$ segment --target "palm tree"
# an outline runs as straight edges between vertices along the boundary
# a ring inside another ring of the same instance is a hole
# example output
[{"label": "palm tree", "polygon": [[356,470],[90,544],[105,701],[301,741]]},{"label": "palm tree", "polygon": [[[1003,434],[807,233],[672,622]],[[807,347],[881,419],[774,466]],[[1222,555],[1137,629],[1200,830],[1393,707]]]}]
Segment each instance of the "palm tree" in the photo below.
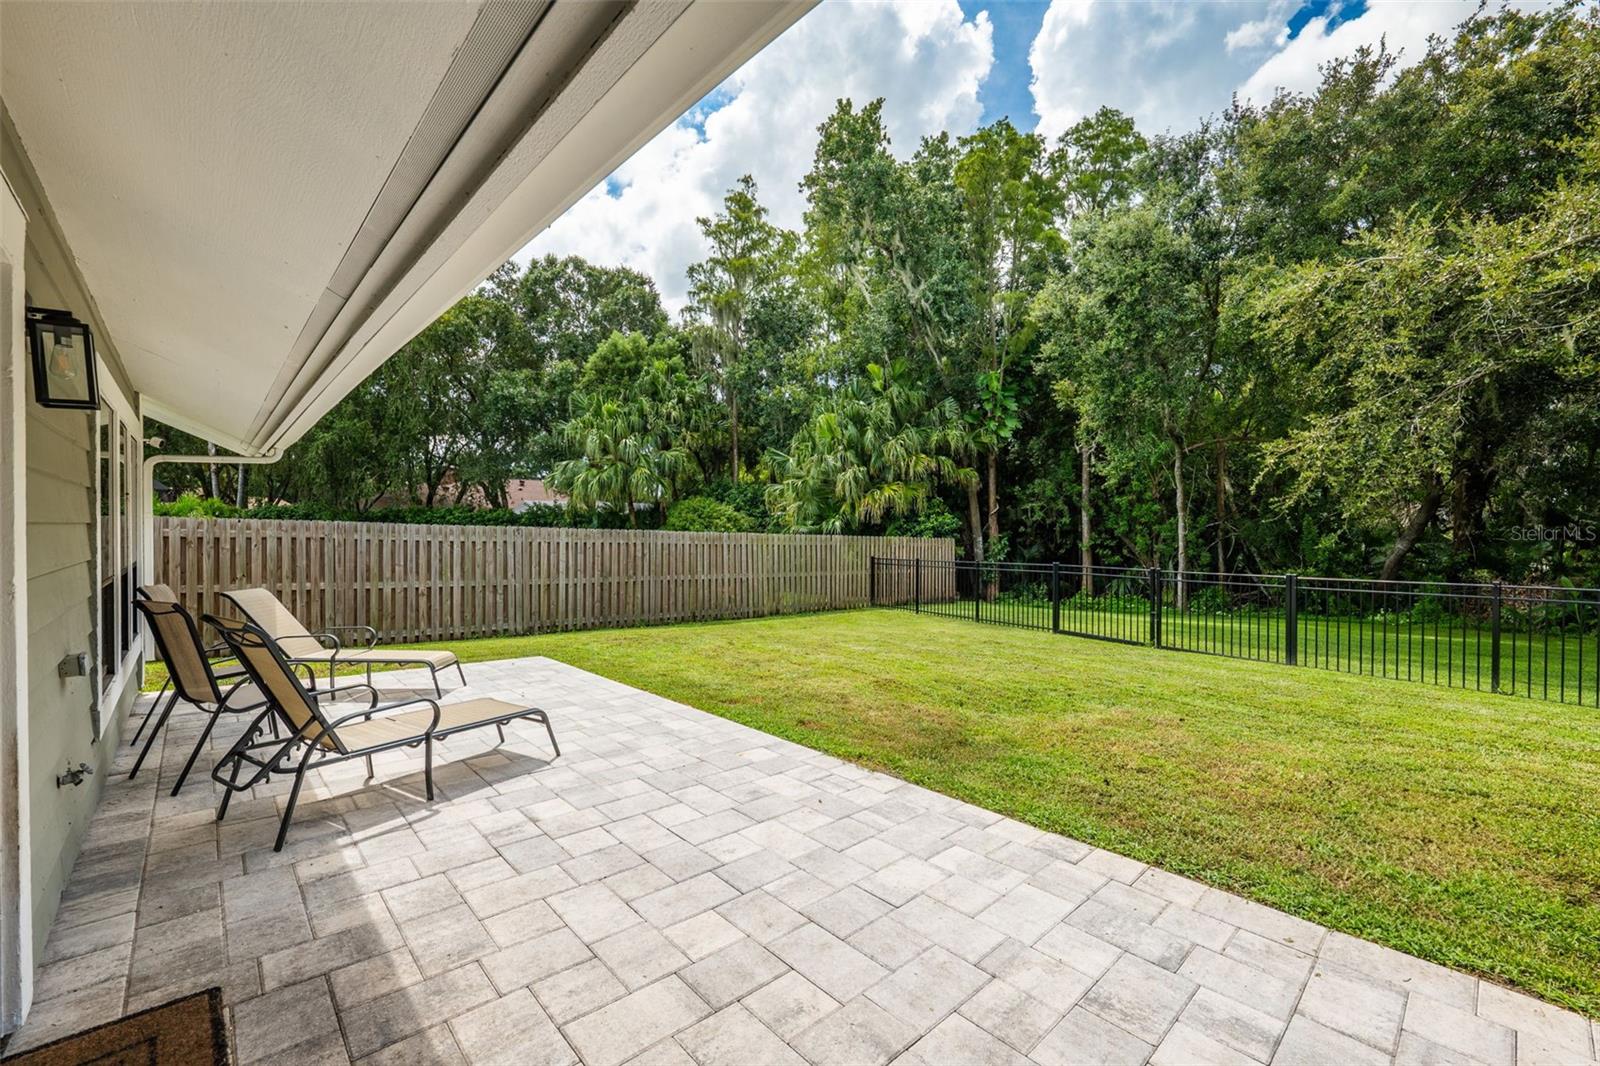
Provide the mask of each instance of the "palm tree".
[{"label": "palm tree", "polygon": [[958,461],[962,424],[953,398],[930,406],[925,392],[905,383],[905,367],[897,362],[887,367],[869,364],[867,378],[855,381],[795,436],[788,453],[775,453],[768,458],[780,480],[768,489],[768,501],[792,529],[832,533],[922,511],[940,483],[964,486],[976,483],[976,472]]},{"label": "palm tree", "polygon": [[554,465],[551,484],[567,494],[573,507],[590,510],[603,504],[625,509],[630,527],[637,527],[636,505],[646,501],[664,510],[676,495],[679,486],[695,472],[695,462],[686,443],[690,438],[689,412],[672,385],[669,369],[663,366],[646,367],[632,395],[619,397],[593,395],[576,397],[577,414],[560,429],[574,456]]}]

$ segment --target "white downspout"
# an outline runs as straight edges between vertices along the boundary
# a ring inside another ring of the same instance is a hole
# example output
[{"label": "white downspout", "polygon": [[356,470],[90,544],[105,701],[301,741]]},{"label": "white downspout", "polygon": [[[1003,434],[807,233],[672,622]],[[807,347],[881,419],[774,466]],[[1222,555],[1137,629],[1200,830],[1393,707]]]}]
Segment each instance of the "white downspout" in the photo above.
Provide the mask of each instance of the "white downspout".
[{"label": "white downspout", "polygon": [[[242,465],[268,465],[278,462],[284,455],[273,448],[264,454],[239,456],[161,454],[144,458],[143,467],[141,518],[140,573],[146,581],[155,581],[154,566],[154,468],[161,463],[184,463],[237,466]],[[153,652],[150,634],[145,632],[146,658]]]}]

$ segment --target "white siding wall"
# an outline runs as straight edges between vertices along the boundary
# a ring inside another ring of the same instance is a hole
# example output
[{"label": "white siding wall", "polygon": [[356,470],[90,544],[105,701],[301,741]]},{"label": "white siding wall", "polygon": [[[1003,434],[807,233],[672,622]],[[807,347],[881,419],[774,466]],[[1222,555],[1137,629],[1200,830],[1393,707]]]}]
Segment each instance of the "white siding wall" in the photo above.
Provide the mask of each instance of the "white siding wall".
[{"label": "white siding wall", "polygon": [[[28,708],[28,792],[34,962],[42,960],[47,935],[122,738],[122,726],[138,685],[125,684],[115,707],[106,708],[100,739],[94,738],[94,686],[99,683],[94,624],[97,600],[94,571],[96,445],[93,413],[43,408],[33,402],[31,376],[25,395]],[[112,390],[132,402],[135,398],[77,267],[8,121],[0,139],[0,166],[28,214],[23,282],[30,304],[69,309],[95,329],[97,350],[112,371],[100,380],[102,394]],[[61,679],[56,666],[66,654],[85,651],[95,657],[95,677]],[[82,762],[95,771],[82,785],[57,789],[56,776]]]},{"label": "white siding wall", "polygon": [[[56,664],[68,653],[94,650],[94,589],[92,548],[94,493],[93,415],[82,412],[49,410],[30,403],[27,418],[27,507],[30,787],[35,958],[42,956],[45,939],[115,751],[120,729],[108,728],[98,743],[93,736],[94,677],[60,678]],[[96,772],[82,786],[57,789],[55,778],[65,767],[88,763]]]}]

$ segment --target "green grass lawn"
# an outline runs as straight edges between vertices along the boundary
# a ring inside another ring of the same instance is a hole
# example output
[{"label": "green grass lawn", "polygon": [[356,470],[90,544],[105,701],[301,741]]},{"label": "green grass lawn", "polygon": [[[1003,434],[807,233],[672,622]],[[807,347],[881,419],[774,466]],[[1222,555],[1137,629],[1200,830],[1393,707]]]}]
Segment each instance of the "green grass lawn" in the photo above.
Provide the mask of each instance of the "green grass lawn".
[{"label": "green grass lawn", "polygon": [[1557,704],[1071,638],[890,611],[858,612],[461,642],[450,645],[468,662],[534,654],[552,657],[1021,819],[1251,897],[1314,921],[1518,987],[1592,1015],[1600,1015],[1600,712]]}]

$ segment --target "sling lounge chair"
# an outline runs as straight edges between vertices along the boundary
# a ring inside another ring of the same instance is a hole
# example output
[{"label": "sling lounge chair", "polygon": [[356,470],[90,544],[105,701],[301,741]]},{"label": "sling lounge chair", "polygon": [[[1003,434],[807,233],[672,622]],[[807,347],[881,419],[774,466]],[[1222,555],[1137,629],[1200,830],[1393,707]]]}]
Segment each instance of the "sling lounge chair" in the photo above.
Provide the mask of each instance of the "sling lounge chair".
[{"label": "sling lounge chair", "polygon": [[[233,658],[225,643],[219,642],[204,647],[204,654],[210,664],[213,675],[218,682],[243,680],[246,676],[245,671]],[[157,711],[172,685],[172,673],[169,667],[168,675],[129,742],[130,746],[137,744],[146,727],[158,716]],[[136,596],[140,599],[168,603],[179,603],[177,594],[167,585],[162,583],[153,583],[137,587]],[[304,667],[309,683],[314,684],[314,670],[310,664]]]},{"label": "sling lounge chair", "polygon": [[[168,674],[154,700],[146,711],[138,727],[129,742],[130,746],[137,744],[146,727],[156,715],[157,708],[161,706],[172,684],[172,678],[170,668]],[[136,598],[166,602],[178,602],[177,596],[170,587],[164,584],[157,583],[140,586],[136,589]],[[213,672],[219,680],[228,677],[243,676],[243,669],[235,664],[226,665],[213,661]],[[215,660],[218,655],[225,655],[225,648],[214,645],[206,648],[207,658]]]},{"label": "sling lounge chair", "polygon": [[[521,718],[544,724],[556,756],[561,755],[546,711],[485,698],[441,705],[432,698],[421,697],[380,705],[376,688],[360,682],[335,688],[309,689],[301,684],[287,655],[262,628],[249,622],[206,616],[207,623],[218,629],[269,704],[214,767],[211,775],[225,789],[216,817],[224,819],[231,796],[278,772],[295,774],[273,850],[281,851],[307,771],[362,756],[366,760],[369,779],[374,776],[373,754],[406,747],[423,746],[427,800],[433,800],[433,744],[457,733],[493,724],[504,741],[504,725]],[[360,690],[368,693],[367,706],[333,719],[320,706],[343,693]],[[288,730],[286,738],[263,739],[275,715]]]},{"label": "sling lounge chair", "polygon": [[[156,585],[142,587],[135,607],[145,616],[168,672],[167,687],[172,688],[128,776],[134,779],[179,699],[196,706],[210,716],[170,793],[177,796],[222,714],[256,712],[266,705],[262,700],[246,704],[238,703],[239,693],[250,693],[245,672],[240,665],[213,662],[213,649],[207,648],[191,615],[175,598],[166,586]],[[145,716],[147,721],[161,702],[161,693]],[[222,681],[232,682],[224,689]]]},{"label": "sling lounge chair", "polygon": [[[376,664],[420,665],[429,668],[437,696],[443,696],[437,671],[455,666],[465,686],[464,672],[456,656],[448,651],[381,649],[376,647],[377,631],[369,626],[333,626],[316,633],[310,631],[266,588],[251,588],[221,593],[248,619],[274,640],[288,661],[294,665],[327,663],[330,686],[337,666],[348,664],[365,665],[367,684],[372,682],[372,666]],[[339,634],[358,635],[365,643],[346,645]]]}]

